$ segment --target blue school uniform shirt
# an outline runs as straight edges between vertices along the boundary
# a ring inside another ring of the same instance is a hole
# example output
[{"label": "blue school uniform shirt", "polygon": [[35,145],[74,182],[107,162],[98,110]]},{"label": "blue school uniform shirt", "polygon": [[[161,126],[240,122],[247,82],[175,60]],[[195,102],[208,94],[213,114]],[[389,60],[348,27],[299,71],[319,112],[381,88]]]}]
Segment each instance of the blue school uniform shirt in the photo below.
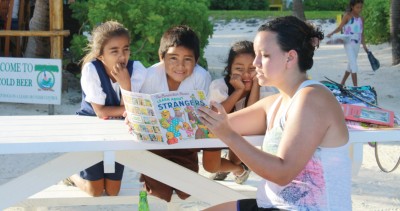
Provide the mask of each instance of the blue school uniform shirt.
[{"label": "blue school uniform shirt", "polygon": [[[105,104],[103,105],[108,106],[119,106],[120,104],[120,96],[119,98],[120,93],[116,93],[112,86],[110,79],[106,72],[106,71],[102,62],[98,60],[97,60],[90,62],[94,65],[99,77],[101,84],[102,90],[106,95]],[[91,104],[85,100],[86,96],[85,92],[82,89],[82,97],[81,108],[76,113],[79,115],[92,116],[96,116],[96,114]],[[129,60],[127,65],[128,71],[130,76],[132,76],[133,69],[133,65],[134,61]]]}]

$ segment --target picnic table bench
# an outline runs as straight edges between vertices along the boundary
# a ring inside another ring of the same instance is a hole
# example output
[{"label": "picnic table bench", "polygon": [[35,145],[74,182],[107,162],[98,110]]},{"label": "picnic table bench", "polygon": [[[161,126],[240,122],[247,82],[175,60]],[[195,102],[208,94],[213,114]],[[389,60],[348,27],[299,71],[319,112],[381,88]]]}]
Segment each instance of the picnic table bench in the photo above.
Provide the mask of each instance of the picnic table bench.
[{"label": "picnic table bench", "polygon": [[[140,143],[133,141],[123,121],[117,120],[104,120],[93,117],[89,117],[70,115],[59,115],[55,116],[0,116],[0,156],[19,155],[34,153],[60,153],[60,156],[50,160],[30,171],[1,185],[0,186],[0,210],[19,205],[24,206],[39,207],[69,205],[133,204],[138,202],[138,187],[133,186],[123,187],[119,196],[105,197],[98,198],[89,196],[72,187],[66,187],[56,184],[63,179],[104,159],[105,172],[113,172],[115,160],[116,161],[137,172],[143,173],[192,195],[190,199],[204,202],[211,205],[244,198],[254,197],[256,187],[245,188],[227,183],[218,183],[147,151],[153,149],[203,148],[226,147],[219,139],[203,139],[171,145],[164,145],[148,143]],[[362,145],[370,141],[400,141],[400,129],[394,129],[354,130],[350,130],[350,140],[353,145],[353,173],[356,174],[362,163]],[[264,136],[246,136],[246,140],[256,146],[260,146]],[[150,203],[159,199],[150,197]],[[174,197],[173,202],[179,201]]]}]

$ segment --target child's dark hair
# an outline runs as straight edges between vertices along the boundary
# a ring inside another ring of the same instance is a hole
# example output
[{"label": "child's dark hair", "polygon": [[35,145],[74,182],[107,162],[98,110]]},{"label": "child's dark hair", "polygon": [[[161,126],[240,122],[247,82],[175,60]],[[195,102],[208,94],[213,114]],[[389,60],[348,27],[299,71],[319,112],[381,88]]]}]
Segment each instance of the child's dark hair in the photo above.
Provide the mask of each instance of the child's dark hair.
[{"label": "child's dark hair", "polygon": [[[234,43],[232,47],[230,49],[227,61],[226,60],[227,65],[224,70],[224,76],[225,74],[224,80],[228,87],[228,95],[231,95],[235,90],[234,88],[229,82],[231,78],[231,73],[232,65],[236,56],[243,54],[249,54],[255,58],[255,54],[253,46],[253,42],[249,41],[239,41],[235,43]],[[247,105],[248,97],[250,93],[246,96],[245,105],[246,107]],[[233,112],[233,109],[232,111],[229,112]]]},{"label": "child's dark hair", "polygon": [[103,54],[103,50],[105,45],[110,39],[115,37],[126,36],[130,42],[130,34],[127,28],[124,27],[121,23],[114,21],[108,21],[106,22],[101,24],[92,30],[91,37],[87,49],[88,53],[86,55],[82,60],[84,64],[89,62],[94,59]]},{"label": "child's dark hair", "polygon": [[319,41],[323,39],[324,35],[320,28],[316,27],[293,16],[287,16],[283,17],[279,17],[259,27],[258,32],[266,31],[275,32],[277,35],[277,42],[280,47],[283,51],[287,52],[291,50],[296,50],[298,57],[298,64],[301,71],[305,72],[310,69],[313,65],[313,58],[315,49],[319,47]]},{"label": "child's dark hair", "polygon": [[351,12],[352,10],[352,6],[353,8],[356,4],[360,3],[363,4],[364,2],[364,0],[350,0],[349,5],[346,11]]},{"label": "child's dark hair", "polygon": [[187,48],[193,50],[194,55],[197,62],[200,55],[200,42],[198,37],[194,31],[189,27],[184,25],[179,25],[181,26],[176,26],[169,29],[164,33],[162,37],[160,42],[159,53],[163,59],[164,58],[166,53],[170,47],[175,47],[182,46]]}]

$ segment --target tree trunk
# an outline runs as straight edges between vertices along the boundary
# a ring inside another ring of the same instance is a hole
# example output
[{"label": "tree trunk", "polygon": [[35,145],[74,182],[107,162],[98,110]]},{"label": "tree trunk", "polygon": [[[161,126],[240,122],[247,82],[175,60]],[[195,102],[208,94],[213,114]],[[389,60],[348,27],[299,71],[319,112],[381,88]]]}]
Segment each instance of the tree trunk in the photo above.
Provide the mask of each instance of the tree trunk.
[{"label": "tree trunk", "polygon": [[391,13],[390,11],[391,21],[390,28],[392,47],[392,65],[396,65],[400,63],[400,0],[391,0]]},{"label": "tree trunk", "polygon": [[[49,31],[49,0],[36,0],[35,8],[33,14],[32,18],[29,24],[29,30],[36,31]],[[50,58],[50,37],[29,37],[24,57],[31,58]]]},{"label": "tree trunk", "polygon": [[304,21],[306,20],[305,16],[304,11],[302,0],[293,0],[293,15],[298,18]]}]

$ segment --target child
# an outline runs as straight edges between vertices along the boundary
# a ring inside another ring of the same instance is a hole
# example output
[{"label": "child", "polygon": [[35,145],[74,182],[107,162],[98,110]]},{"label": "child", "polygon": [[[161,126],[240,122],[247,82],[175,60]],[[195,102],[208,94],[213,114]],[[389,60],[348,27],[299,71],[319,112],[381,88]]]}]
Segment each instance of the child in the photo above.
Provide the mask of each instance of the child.
[{"label": "child", "polygon": [[[256,199],[245,199],[223,203],[206,210],[351,210],[351,161],[348,155],[349,151],[349,136],[342,109],[334,96],[324,85],[316,81],[308,80],[307,71],[312,68],[314,52],[323,36],[321,31],[293,16],[275,18],[260,27],[254,40],[254,49],[256,56],[253,63],[256,68],[258,81],[261,86],[275,86],[280,94],[264,98],[252,105],[234,113],[227,114],[222,105],[212,100],[211,104],[217,111],[203,107],[198,110],[202,122],[220,139],[253,171],[262,178],[257,190]],[[261,150],[247,142],[241,135],[255,135],[266,134]]]},{"label": "child", "polygon": [[[256,76],[255,67],[252,65],[255,55],[252,42],[248,41],[238,41],[230,49],[225,70],[225,77],[212,81],[210,88],[209,99],[221,103],[225,110],[229,113],[236,111],[253,104],[259,100],[261,96],[264,97],[270,94],[277,92],[275,88],[269,87],[261,87],[261,92]],[[228,154],[228,158],[221,158],[221,149],[207,149],[203,151],[203,166],[207,171],[215,173],[210,175],[210,178],[216,180],[224,180],[231,171],[235,176],[235,182],[241,184],[245,182],[250,174],[250,170],[241,162],[233,152],[229,150]]]},{"label": "child", "polygon": [[[210,74],[204,69],[196,64],[200,55],[200,47],[199,40],[194,31],[187,26],[177,26],[169,29],[162,36],[159,49],[159,54],[160,62],[155,64],[149,68],[145,82],[140,92],[151,94],[161,92],[181,90],[204,90],[207,95],[211,79]],[[178,149],[176,150],[154,150],[152,152],[165,158],[171,161],[179,164],[193,171],[198,172],[198,161],[197,150],[191,149]],[[181,199],[185,199],[190,196],[185,193],[151,178],[143,174],[140,180],[144,182],[144,186],[151,195],[156,196],[169,202],[174,190]]]},{"label": "child", "polygon": [[[113,21],[108,21],[95,28],[92,33],[92,39],[89,45],[90,52],[84,57],[81,80],[82,92],[82,99],[81,108],[76,114],[83,115],[96,116],[100,118],[121,118],[125,110],[121,96],[118,80],[113,75],[115,71],[118,71],[130,81],[129,87],[124,87],[130,90],[138,92],[143,84],[146,76],[146,68],[138,61],[133,61],[129,60],[130,54],[130,36],[128,30],[120,23]],[[104,190],[107,195],[117,195],[119,191],[124,168],[121,164],[115,162],[115,173],[104,173],[103,161],[81,172],[80,175],[74,175],[66,180],[67,184],[73,184],[93,196],[101,196]]]},{"label": "child", "polygon": [[368,50],[365,43],[363,25],[364,27],[364,20],[361,16],[363,5],[363,0],[350,0],[349,7],[350,12],[346,12],[339,26],[333,31],[326,36],[329,38],[335,33],[340,32],[343,28],[343,34],[351,36],[349,42],[345,42],[344,46],[348,60],[347,70],[346,70],[341,83],[343,86],[351,73],[352,83],[353,81],[353,86],[358,86],[357,75],[358,68],[357,61],[357,57],[359,52],[360,44],[361,43],[366,53]]}]

